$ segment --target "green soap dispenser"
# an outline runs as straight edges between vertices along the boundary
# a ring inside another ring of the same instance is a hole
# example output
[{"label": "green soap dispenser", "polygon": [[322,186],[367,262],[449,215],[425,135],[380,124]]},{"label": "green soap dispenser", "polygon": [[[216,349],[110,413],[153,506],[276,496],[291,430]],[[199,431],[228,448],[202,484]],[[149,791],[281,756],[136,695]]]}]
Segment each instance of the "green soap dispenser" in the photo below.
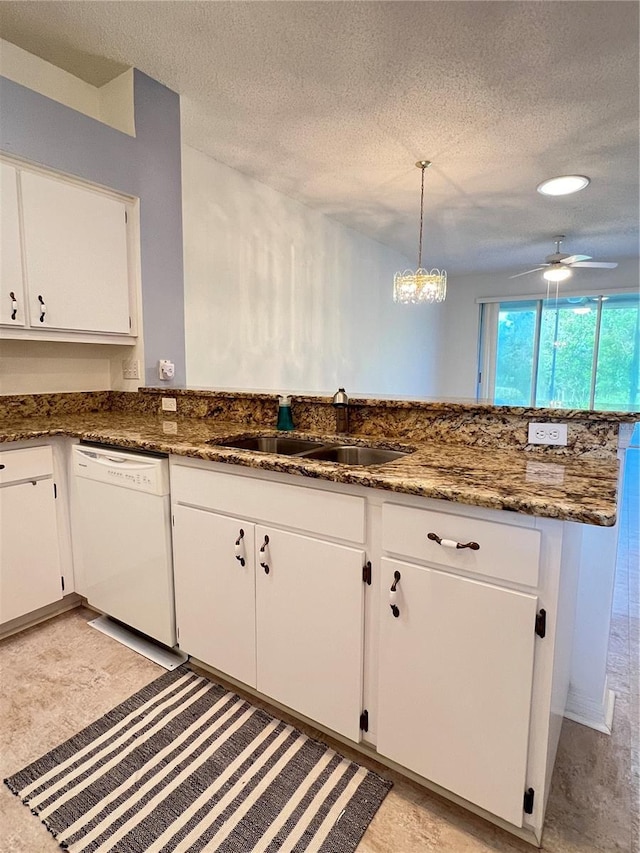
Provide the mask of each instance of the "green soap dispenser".
[{"label": "green soap dispenser", "polygon": [[288,395],[283,395],[278,397],[279,404],[278,411],[277,424],[276,428],[279,430],[293,430],[294,427],[291,410],[291,399]]}]

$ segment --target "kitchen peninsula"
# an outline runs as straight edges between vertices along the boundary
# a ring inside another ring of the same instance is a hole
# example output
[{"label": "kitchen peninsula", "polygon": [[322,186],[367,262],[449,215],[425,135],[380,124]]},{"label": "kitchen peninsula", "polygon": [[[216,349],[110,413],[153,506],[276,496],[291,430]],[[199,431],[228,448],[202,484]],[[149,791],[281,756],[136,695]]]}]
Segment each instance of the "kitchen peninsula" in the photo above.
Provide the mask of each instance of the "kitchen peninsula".
[{"label": "kitchen peninsula", "polygon": [[[162,411],[161,400],[166,390],[149,388],[136,393],[98,392],[0,397],[0,443],[55,436],[64,436],[292,474],[493,508],[605,526],[615,524],[618,487],[618,425],[632,424],[640,415],[634,413],[586,412],[580,410],[534,409],[495,406],[491,404],[401,400],[353,399],[349,443],[409,448],[408,456],[378,468],[342,466],[326,462],[228,449],[215,444],[236,436],[275,434],[276,394],[170,389],[177,402],[177,413]],[[331,398],[298,395],[294,399],[295,435],[306,434],[336,440]],[[569,422],[569,444],[565,447],[527,445],[527,423],[532,419]]]},{"label": "kitchen peninsula", "polygon": [[[573,623],[585,529],[609,534],[617,519],[619,425],[635,421],[635,414],[506,408],[474,403],[351,399],[349,435],[338,437],[341,444],[392,448],[407,454],[383,465],[354,465],[220,446],[230,440],[275,435],[277,395],[171,389],[177,412],[162,411],[163,389],[142,389],[138,394],[113,392],[7,397],[0,399],[0,459],[7,467],[14,450],[53,446],[58,492],[70,506],[70,535],[74,536],[73,480],[66,477],[69,445],[79,440],[169,454],[176,613],[180,648],[212,672],[294,713],[532,842],[539,843],[570,674]],[[293,396],[294,429],[288,436],[336,443],[335,418],[330,397]],[[568,423],[568,445],[544,448],[527,444],[527,425],[531,420]],[[61,557],[70,578],[64,589],[84,595],[81,555]]]}]

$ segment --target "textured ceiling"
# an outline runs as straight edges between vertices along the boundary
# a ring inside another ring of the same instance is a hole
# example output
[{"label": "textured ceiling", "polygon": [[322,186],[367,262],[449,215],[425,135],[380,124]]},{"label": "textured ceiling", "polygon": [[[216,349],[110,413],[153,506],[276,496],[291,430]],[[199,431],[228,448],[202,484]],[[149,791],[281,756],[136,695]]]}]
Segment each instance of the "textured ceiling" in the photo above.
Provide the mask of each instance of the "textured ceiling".
[{"label": "textured ceiling", "polygon": [[[422,157],[434,161],[426,176],[425,261],[458,273],[480,270],[522,271],[553,250],[552,235],[566,233],[565,250],[609,261],[638,255],[639,75],[638,2],[496,2],[480,0],[469,2],[272,2],[33,2],[0,2],[0,35],[8,40],[98,85],[132,64],[182,95],[184,141],[217,159],[398,250],[413,260],[417,253],[420,172],[412,164]],[[566,173],[588,174],[593,184],[573,197],[546,198],[535,192],[536,185],[545,178]]]}]

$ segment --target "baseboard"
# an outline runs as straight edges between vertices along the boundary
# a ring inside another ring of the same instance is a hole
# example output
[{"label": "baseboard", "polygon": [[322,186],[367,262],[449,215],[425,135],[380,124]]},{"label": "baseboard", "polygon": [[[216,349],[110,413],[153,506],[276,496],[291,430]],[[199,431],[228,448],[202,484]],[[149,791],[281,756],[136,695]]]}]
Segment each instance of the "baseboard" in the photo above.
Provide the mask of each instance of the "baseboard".
[{"label": "baseboard", "polygon": [[609,688],[606,680],[602,699],[598,701],[582,692],[570,687],[564,717],[609,735],[611,734],[615,701],[615,692]]},{"label": "baseboard", "polygon": [[0,640],[4,639],[15,634],[32,627],[49,619],[80,606],[84,603],[84,599],[79,595],[75,593],[70,593],[58,601],[27,614],[21,617],[11,620],[0,625]]}]

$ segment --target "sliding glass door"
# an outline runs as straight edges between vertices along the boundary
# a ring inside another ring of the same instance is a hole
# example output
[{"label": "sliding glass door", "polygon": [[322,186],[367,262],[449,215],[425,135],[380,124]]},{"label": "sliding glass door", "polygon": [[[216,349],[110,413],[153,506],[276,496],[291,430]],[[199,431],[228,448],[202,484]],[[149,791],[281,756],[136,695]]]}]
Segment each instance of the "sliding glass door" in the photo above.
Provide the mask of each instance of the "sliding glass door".
[{"label": "sliding glass door", "polygon": [[633,411],[640,409],[640,297],[634,293],[605,296],[571,296],[560,299],[487,302],[483,304],[479,396],[500,405],[533,406]]}]

